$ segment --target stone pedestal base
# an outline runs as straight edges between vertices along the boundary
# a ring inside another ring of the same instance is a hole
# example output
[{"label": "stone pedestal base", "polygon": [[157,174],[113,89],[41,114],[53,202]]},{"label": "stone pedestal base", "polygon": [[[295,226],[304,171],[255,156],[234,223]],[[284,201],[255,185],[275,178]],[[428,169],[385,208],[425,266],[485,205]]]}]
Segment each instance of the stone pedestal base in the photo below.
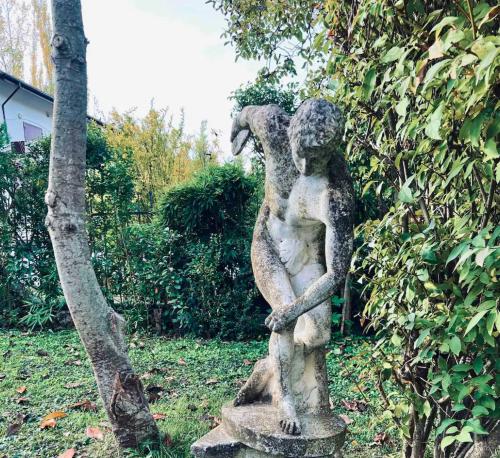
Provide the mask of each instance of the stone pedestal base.
[{"label": "stone pedestal base", "polygon": [[341,456],[341,448],[345,439],[346,426],[344,422],[330,414],[301,416],[302,434],[298,436],[288,435],[282,432],[277,423],[277,413],[275,407],[269,404],[252,404],[244,406],[236,407],[228,405],[223,408],[222,413],[223,424],[213,430],[193,444],[191,448],[193,455],[197,458],[262,458],[266,457],[309,458],[337,458]]}]

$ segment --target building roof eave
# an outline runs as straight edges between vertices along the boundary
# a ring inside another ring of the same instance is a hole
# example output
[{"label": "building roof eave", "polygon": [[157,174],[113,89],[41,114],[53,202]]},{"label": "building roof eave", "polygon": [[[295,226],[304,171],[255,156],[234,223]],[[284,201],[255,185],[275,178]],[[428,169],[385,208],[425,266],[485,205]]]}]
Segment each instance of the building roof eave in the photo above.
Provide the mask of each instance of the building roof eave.
[{"label": "building roof eave", "polygon": [[[8,81],[21,88],[36,95],[37,96],[50,102],[54,104],[54,98],[46,92],[42,91],[31,85],[15,77],[0,70],[0,80]],[[87,115],[87,118],[95,122],[99,125],[104,126],[104,123],[100,120],[94,117]]]}]

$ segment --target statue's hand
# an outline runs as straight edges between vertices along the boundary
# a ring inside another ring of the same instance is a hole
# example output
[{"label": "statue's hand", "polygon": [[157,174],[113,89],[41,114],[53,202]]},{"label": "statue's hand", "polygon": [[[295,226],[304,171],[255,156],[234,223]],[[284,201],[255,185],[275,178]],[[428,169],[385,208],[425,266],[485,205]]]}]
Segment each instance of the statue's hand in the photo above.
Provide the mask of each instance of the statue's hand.
[{"label": "statue's hand", "polygon": [[286,326],[293,322],[295,318],[292,313],[292,309],[289,305],[284,307],[281,307],[275,310],[267,317],[265,321],[265,325],[273,332],[279,332],[283,330]]},{"label": "statue's hand", "polygon": [[239,154],[243,149],[250,135],[250,131],[247,124],[242,116],[242,111],[234,119],[232,127],[230,140],[232,144],[232,154],[235,156]]},{"label": "statue's hand", "polygon": [[248,107],[244,107],[241,111],[234,116],[233,121],[230,137],[230,141],[233,142],[241,131],[249,129],[248,116]]}]

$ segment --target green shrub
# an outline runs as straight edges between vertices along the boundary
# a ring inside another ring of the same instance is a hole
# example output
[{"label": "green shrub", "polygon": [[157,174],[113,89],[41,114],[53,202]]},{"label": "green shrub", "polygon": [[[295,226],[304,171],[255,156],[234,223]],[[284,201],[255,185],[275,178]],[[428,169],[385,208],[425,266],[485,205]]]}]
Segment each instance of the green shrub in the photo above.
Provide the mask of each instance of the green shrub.
[{"label": "green shrub", "polygon": [[149,225],[136,225],[128,229],[127,242],[130,258],[131,291],[127,294],[134,302],[134,306],[125,306],[124,312],[132,322],[147,324],[161,332],[187,333],[199,336],[237,339],[259,335],[264,331],[263,322],[267,306],[256,289],[251,269],[250,254],[251,237],[259,196],[259,181],[253,176],[247,176],[241,168],[232,165],[210,167],[197,174],[192,180],[167,192],[160,202],[158,221]]}]

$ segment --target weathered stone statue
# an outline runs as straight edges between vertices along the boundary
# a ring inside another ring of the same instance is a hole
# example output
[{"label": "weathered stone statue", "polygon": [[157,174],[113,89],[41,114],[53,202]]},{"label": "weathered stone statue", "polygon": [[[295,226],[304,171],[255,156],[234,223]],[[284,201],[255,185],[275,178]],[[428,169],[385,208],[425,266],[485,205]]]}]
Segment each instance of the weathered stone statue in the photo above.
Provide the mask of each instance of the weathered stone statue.
[{"label": "weathered stone statue", "polygon": [[193,452],[199,457],[256,457],[273,456],[304,457],[337,456],[344,439],[345,425],[330,413],[324,346],[330,339],[331,314],[330,297],[343,282],[349,266],[352,250],[352,236],[354,203],[352,185],[345,162],[338,148],[343,128],[342,115],[336,106],[324,100],[311,99],[304,102],[292,118],[275,105],[245,107],[235,120],[232,133],[233,153],[238,155],[251,133],[259,139],[264,149],[266,162],[265,198],[256,223],[252,247],[252,264],[257,285],[273,311],[265,321],[271,332],[268,357],[257,362],[251,376],[235,398],[234,405],[223,408],[223,425],[193,445]]}]

